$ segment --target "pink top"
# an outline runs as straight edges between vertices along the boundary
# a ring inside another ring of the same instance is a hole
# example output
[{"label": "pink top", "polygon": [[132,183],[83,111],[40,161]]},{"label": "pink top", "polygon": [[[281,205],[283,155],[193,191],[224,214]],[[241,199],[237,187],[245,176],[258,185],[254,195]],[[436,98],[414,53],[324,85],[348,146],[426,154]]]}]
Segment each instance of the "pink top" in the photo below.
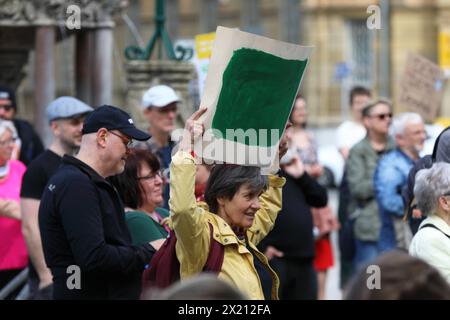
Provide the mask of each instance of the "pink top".
[{"label": "pink top", "polygon": [[[0,217],[0,270],[19,269],[25,267],[28,262],[28,258],[25,241],[22,235],[21,226],[21,221],[12,218]],[[5,179],[0,181],[0,199],[10,199],[20,202],[20,193],[22,178],[26,169],[25,165],[17,160],[9,160],[9,172]]]}]

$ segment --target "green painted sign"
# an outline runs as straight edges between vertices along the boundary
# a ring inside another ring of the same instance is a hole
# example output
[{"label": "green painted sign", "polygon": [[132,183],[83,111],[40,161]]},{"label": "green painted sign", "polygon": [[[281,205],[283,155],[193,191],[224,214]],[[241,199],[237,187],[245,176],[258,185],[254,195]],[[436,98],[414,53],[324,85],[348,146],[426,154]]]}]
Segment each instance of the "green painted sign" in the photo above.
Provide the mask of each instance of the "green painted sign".
[{"label": "green painted sign", "polygon": [[[289,116],[293,102],[308,60],[289,60],[258,50],[246,48],[242,48],[234,51],[232,56],[223,74],[222,85],[211,127],[222,134],[221,138],[254,146],[268,147],[276,144]],[[257,131],[256,140],[249,135],[242,139],[242,135],[229,135],[230,130]],[[271,129],[278,129],[279,136],[275,139],[271,138]]]}]

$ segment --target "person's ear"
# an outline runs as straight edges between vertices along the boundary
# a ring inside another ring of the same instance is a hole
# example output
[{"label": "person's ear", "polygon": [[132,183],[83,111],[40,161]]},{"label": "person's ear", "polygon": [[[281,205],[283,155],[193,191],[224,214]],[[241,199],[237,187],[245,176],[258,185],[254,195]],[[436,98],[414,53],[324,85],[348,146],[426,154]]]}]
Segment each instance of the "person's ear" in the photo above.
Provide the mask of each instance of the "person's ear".
[{"label": "person's ear", "polygon": [[150,116],[152,114],[152,110],[153,108],[151,107],[147,107],[149,108],[144,109],[144,116]]},{"label": "person's ear", "polygon": [[218,205],[220,206],[224,206],[225,202],[225,198],[221,197],[218,197],[217,200]]},{"label": "person's ear", "polygon": [[363,125],[367,128],[371,127],[370,126],[370,118],[368,117],[363,117],[362,120]]},{"label": "person's ear", "polygon": [[55,136],[57,136],[59,132],[59,126],[57,121],[51,121],[50,123],[50,127]]},{"label": "person's ear", "polygon": [[440,198],[439,196],[439,204],[440,206],[444,211],[449,212],[450,210],[450,205],[449,201],[445,196],[441,196]]},{"label": "person's ear", "polygon": [[403,146],[403,143],[405,139],[403,134],[396,134],[395,137],[395,139],[397,143],[399,146]]},{"label": "person's ear", "polygon": [[107,139],[108,134],[106,129],[104,128],[102,128],[97,131],[97,141],[100,146],[105,147],[106,147]]}]

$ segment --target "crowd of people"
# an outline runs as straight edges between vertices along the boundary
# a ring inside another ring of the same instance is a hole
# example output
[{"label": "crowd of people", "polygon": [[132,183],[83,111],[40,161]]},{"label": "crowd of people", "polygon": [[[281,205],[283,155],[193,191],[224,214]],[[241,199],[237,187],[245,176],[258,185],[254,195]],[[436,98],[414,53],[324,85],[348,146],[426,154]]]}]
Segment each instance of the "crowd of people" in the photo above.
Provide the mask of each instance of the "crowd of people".
[{"label": "crowd of people", "polygon": [[[344,175],[339,190],[339,209],[335,213],[328,201],[327,189],[318,180],[325,172],[318,160],[316,139],[307,126],[307,101],[302,95],[297,96],[277,153],[281,169],[264,177],[258,167],[229,164],[199,165],[193,147],[204,131],[202,120],[206,109],[201,107],[186,121],[184,134],[178,144],[171,139],[180,98],[170,86],[158,85],[148,89],[142,96],[142,112],[149,125],[147,132],[138,129],[129,115],[120,108],[108,105],[94,108],[73,97],[60,97],[47,106],[47,118],[53,140],[46,151],[30,123],[15,118],[17,107],[14,90],[0,86],[0,259],[0,290],[28,267],[27,299],[214,299],[324,299],[327,271],[337,262],[330,235],[339,231],[340,243],[341,284],[346,299],[450,299],[450,164],[447,149],[450,131],[444,131],[436,142],[435,155],[420,158],[426,136],[424,121],[419,114],[407,112],[394,115],[391,103],[386,100],[373,100],[370,90],[359,86],[352,89],[350,96],[352,119],[344,122],[336,130],[336,145],[345,162]],[[172,264],[166,288],[148,287],[144,277],[163,276],[163,271],[153,272],[157,265]],[[382,291],[368,290],[366,268],[370,265],[380,266]],[[13,300],[20,292],[18,287],[6,297]],[[201,275],[205,270],[213,275]]]}]

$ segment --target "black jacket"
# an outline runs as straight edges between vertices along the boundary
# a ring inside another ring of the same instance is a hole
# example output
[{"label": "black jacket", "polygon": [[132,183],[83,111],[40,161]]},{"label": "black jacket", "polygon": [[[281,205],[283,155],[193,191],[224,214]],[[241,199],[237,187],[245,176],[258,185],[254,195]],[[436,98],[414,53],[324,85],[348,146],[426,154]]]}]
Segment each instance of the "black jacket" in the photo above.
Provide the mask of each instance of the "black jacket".
[{"label": "black jacket", "polygon": [[13,122],[16,129],[21,142],[20,156],[19,159],[22,162],[27,166],[31,161],[44,151],[44,147],[40,138],[31,125],[31,124],[24,120],[18,119],[12,119]]},{"label": "black jacket", "polygon": [[313,259],[314,253],[313,220],[312,221],[311,207],[324,207],[328,201],[326,189],[306,173],[299,178],[295,178],[283,172],[286,179],[282,194],[282,209],[278,216],[273,229],[262,242],[259,247],[264,252],[267,246],[271,245],[284,252],[284,258],[303,259]]},{"label": "black jacket", "polygon": [[[62,160],[62,165],[48,183],[42,197],[39,210],[39,222],[46,263],[52,272],[54,280],[54,299],[139,299],[141,287],[141,276],[145,266],[150,260],[154,252],[154,248],[148,244],[137,246],[131,245],[131,238],[125,222],[123,205],[115,189],[91,168],[76,158],[65,155]],[[68,272],[67,268],[72,265],[79,266],[81,273],[81,289],[68,289],[67,282],[75,284],[74,271]]]}]

